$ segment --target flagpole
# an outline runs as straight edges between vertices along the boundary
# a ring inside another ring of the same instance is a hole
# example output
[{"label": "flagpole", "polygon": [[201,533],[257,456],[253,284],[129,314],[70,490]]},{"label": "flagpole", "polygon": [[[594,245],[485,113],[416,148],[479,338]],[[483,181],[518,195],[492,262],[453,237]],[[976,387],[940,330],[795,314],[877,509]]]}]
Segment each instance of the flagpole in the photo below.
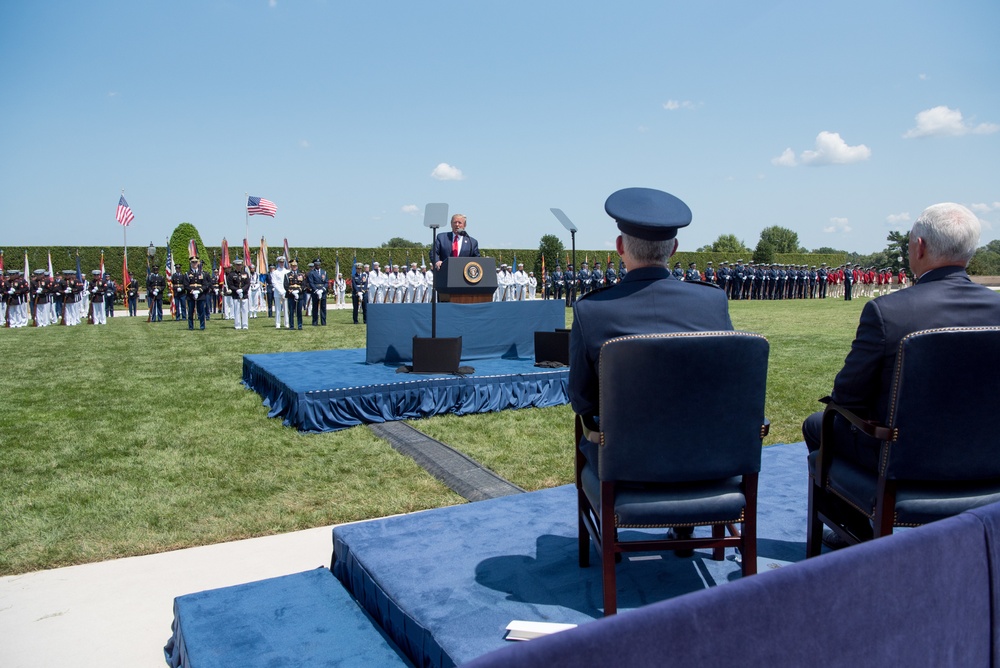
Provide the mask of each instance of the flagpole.
[{"label": "flagpole", "polygon": [[244,202],[243,206],[245,213],[245,219],[246,231],[245,238],[249,241],[249,229],[248,198],[248,192],[245,192]]}]

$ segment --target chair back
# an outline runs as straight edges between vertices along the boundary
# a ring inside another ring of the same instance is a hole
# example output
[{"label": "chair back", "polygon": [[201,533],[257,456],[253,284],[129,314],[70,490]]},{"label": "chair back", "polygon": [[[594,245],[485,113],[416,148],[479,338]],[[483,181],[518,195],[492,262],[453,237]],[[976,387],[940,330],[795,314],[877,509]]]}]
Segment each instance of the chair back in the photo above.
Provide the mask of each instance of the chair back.
[{"label": "chair back", "polygon": [[899,344],[887,425],[894,430],[897,439],[887,443],[882,461],[883,473],[887,479],[948,481],[1000,479],[1000,327],[952,327],[919,331],[904,337]]},{"label": "chair back", "polygon": [[602,442],[599,453],[599,475],[602,480],[656,482],[677,482],[720,479],[760,471],[769,344],[763,336],[745,332],[721,331],[717,332],[688,332],[626,336],[608,340],[601,348],[599,367],[600,381],[600,423]]}]

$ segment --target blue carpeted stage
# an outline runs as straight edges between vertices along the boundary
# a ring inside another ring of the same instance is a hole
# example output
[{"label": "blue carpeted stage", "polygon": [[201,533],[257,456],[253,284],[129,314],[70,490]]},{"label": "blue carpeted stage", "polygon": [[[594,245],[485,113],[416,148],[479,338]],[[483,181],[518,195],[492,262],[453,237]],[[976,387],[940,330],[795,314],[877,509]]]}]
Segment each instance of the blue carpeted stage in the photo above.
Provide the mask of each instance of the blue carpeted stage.
[{"label": "blue carpeted stage", "polygon": [[374,304],[369,306],[366,349],[248,355],[244,356],[242,383],[262,396],[269,417],[281,417],[285,425],[309,432],[333,431],[359,425],[425,417],[448,413],[460,415],[567,403],[568,368],[548,369],[534,366],[534,331],[554,331],[565,326],[565,307],[562,302],[540,301],[476,304],[438,304],[437,334],[441,337],[462,336],[462,364],[475,369],[470,375],[396,373],[398,368],[412,361],[413,336],[430,337],[430,304]]},{"label": "blue carpeted stage", "polygon": [[[335,527],[333,572],[397,647],[417,665],[448,666],[460,664],[504,645],[504,628],[513,620],[585,623],[601,616],[601,584],[599,558],[594,554],[591,568],[579,569],[576,551],[575,493],[572,485],[406,515]],[[273,633],[268,621],[288,607],[286,582],[268,581],[275,590],[270,600],[259,582],[244,586],[254,603],[239,603],[231,589],[198,594],[201,611],[180,597],[176,606],[175,633],[167,649],[182,645],[188,657],[232,651],[237,660],[228,665],[265,665],[262,661],[248,661],[246,629],[237,629],[215,610],[235,606],[256,620],[269,652],[279,652],[272,645],[281,637],[288,647],[285,656],[293,656],[302,640],[297,633]],[[759,578],[766,578],[768,571],[804,558],[807,481],[805,446],[801,443],[764,448],[759,495]],[[708,551],[697,551],[694,558],[679,558],[671,553],[652,555],[637,554],[618,566],[619,607],[623,610],[739,579],[739,566],[731,549],[723,562],[712,561]],[[306,587],[292,594],[301,607],[330,595],[325,591]],[[200,615],[203,630],[196,641],[185,635],[192,622],[185,618]],[[341,659],[337,646],[330,640],[324,660],[335,666]],[[168,661],[172,665],[203,665],[195,661]],[[225,598],[225,605],[205,602],[217,596]]]},{"label": "blue carpeted stage", "polygon": [[365,349],[246,355],[243,362],[243,383],[261,395],[269,417],[280,417],[285,424],[307,432],[331,431],[364,424],[419,418],[448,413],[460,415],[520,408],[561,405],[567,402],[568,368],[546,369],[534,366],[534,359],[482,359],[469,362],[476,370],[470,375],[397,373],[397,365],[365,364]]}]

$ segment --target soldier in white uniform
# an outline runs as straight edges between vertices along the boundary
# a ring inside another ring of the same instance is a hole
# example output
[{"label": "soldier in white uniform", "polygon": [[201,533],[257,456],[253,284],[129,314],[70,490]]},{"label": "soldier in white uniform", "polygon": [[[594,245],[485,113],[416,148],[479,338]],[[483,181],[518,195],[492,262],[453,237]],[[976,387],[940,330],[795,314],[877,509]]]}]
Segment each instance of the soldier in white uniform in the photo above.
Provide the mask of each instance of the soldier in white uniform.
[{"label": "soldier in white uniform", "polygon": [[275,328],[280,329],[283,323],[288,328],[288,312],[284,282],[285,277],[289,271],[287,265],[286,258],[282,255],[277,258],[275,267],[270,273],[270,277],[273,294],[273,305],[275,317]]}]

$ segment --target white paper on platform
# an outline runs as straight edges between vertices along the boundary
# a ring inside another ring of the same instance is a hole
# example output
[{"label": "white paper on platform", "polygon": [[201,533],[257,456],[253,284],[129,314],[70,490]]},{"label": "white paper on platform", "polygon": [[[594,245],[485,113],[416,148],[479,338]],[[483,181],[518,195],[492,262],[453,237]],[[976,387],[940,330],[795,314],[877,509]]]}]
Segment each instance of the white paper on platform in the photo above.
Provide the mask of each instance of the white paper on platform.
[{"label": "white paper on platform", "polygon": [[507,633],[505,636],[505,640],[516,641],[528,640],[576,627],[576,624],[525,621],[521,620],[513,620],[506,628]]}]

